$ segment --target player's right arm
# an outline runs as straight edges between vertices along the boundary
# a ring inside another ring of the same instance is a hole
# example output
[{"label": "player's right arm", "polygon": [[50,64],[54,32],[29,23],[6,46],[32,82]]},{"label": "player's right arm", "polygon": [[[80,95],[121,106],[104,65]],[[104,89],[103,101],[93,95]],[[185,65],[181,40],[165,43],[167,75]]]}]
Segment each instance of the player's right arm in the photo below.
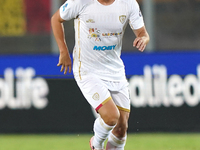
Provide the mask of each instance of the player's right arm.
[{"label": "player's right arm", "polygon": [[67,45],[65,39],[63,23],[66,20],[64,20],[60,17],[60,13],[59,10],[52,16],[51,20],[51,24],[53,32],[55,38],[60,52],[59,61],[57,65],[57,66],[61,66],[61,73],[63,70],[65,75],[69,69],[69,73],[71,72],[72,64],[70,56]]}]

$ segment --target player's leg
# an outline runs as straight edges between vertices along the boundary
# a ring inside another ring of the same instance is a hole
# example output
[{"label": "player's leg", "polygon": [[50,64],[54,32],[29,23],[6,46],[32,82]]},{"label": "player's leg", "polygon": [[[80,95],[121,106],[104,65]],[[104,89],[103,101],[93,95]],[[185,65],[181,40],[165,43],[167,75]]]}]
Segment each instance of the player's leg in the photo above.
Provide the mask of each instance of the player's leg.
[{"label": "player's leg", "polygon": [[117,123],[120,115],[118,109],[114,103],[112,99],[108,101],[103,105],[103,106],[98,109],[98,113],[99,113],[101,117],[100,117],[95,120],[94,127],[94,137],[92,138],[91,145],[95,147],[96,150],[98,148],[103,149],[104,145],[104,142],[107,138],[109,134],[114,127]]},{"label": "player's leg", "polygon": [[119,110],[118,109],[112,99],[110,100],[103,105],[102,107],[97,110],[101,117],[107,125],[113,126],[117,124],[115,123],[117,123],[120,116]]},{"label": "player's leg", "polygon": [[[126,82],[121,82],[121,84],[122,88],[120,90],[116,91],[111,91],[111,95],[115,104],[116,104],[118,108],[120,113],[120,117],[117,123],[117,124],[109,135],[108,140],[107,147],[106,145],[106,150],[124,150],[124,147],[126,142],[127,134],[126,134],[128,126],[128,122],[130,111],[130,101],[128,88]],[[118,85],[120,85],[119,83]]]},{"label": "player's leg", "polygon": [[90,75],[86,76],[83,76],[81,80],[76,79],[77,83],[81,90],[84,96],[88,102],[100,115],[100,117],[95,120],[94,125],[94,136],[90,141],[91,150],[92,149],[96,150],[95,149],[99,150],[103,149],[104,143],[105,140],[112,129],[113,129],[117,122],[119,118],[119,111],[112,99],[109,90],[105,86],[102,80],[101,80],[93,75],[89,76]]},{"label": "player's leg", "polygon": [[120,111],[120,117],[117,124],[113,129],[111,133],[109,134],[108,141],[106,146],[106,150],[124,150],[124,147],[126,143],[127,134],[126,134],[128,126],[128,124],[129,112],[121,110]]}]

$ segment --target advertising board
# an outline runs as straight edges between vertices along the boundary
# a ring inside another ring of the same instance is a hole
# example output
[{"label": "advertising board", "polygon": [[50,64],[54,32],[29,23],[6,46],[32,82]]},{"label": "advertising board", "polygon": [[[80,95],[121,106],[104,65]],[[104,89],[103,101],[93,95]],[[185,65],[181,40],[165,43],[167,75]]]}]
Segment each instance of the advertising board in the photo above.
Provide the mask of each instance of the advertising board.
[{"label": "advertising board", "polygon": [[[64,75],[60,72],[60,68],[56,66],[58,59],[58,55],[21,55],[17,56],[8,55],[0,56],[0,133],[60,133],[83,132],[91,132],[95,114],[81,93],[74,79],[72,74]],[[129,123],[129,132],[136,132],[175,131],[200,131],[200,59],[200,53],[196,52],[186,53],[144,53],[140,54],[130,53],[123,53],[122,58],[126,67],[125,68],[129,85],[131,104],[131,113]]]}]

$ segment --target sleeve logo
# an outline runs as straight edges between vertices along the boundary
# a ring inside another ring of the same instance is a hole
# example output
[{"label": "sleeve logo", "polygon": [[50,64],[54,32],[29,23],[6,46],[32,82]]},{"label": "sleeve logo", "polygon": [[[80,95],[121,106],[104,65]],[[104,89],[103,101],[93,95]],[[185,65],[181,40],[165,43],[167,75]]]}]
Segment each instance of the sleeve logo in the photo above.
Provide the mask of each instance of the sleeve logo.
[{"label": "sleeve logo", "polygon": [[63,11],[65,11],[66,7],[67,9],[68,4],[67,2],[63,7]]}]

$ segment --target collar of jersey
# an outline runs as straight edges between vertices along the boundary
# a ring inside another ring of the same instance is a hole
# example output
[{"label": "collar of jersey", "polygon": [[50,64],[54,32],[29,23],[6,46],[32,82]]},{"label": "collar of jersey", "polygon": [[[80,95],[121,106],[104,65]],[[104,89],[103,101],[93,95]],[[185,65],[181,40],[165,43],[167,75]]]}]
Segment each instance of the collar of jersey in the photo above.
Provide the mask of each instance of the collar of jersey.
[{"label": "collar of jersey", "polygon": [[104,5],[102,4],[97,0],[95,0],[99,5],[104,6],[106,7],[111,6],[115,4],[117,0],[115,0],[112,4],[108,5]]}]

